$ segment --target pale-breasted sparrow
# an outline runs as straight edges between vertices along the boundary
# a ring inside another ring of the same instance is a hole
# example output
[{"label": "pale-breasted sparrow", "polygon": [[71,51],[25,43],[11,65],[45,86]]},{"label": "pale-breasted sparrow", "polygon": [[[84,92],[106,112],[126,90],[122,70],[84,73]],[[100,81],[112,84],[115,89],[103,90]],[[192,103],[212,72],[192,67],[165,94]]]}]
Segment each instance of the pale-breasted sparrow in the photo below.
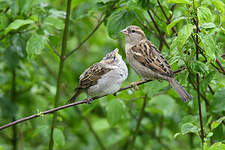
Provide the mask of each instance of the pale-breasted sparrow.
[{"label": "pale-breasted sparrow", "polygon": [[88,97],[95,96],[101,96],[114,93],[118,91],[119,90],[121,86],[123,81],[127,78],[128,74],[128,70],[126,65],[122,58],[118,53],[118,49],[116,47],[116,49],[106,55],[101,61],[94,64],[87,69],[80,75],[80,79],[78,87],[75,89],[75,93],[71,98],[69,101],[70,103],[74,101],[79,94],[83,91],[87,93]]},{"label": "pale-breasted sparrow", "polygon": [[184,89],[178,82],[175,78],[170,66],[167,61],[161,54],[157,47],[152,44],[146,37],[144,33],[139,26],[128,26],[128,27],[122,30],[121,32],[125,35],[126,45],[125,49],[126,53],[126,56],[129,63],[132,67],[139,75],[145,79],[162,79],[167,80],[170,84],[176,91],[182,99],[184,102],[188,101],[192,99],[191,95],[184,90]]}]

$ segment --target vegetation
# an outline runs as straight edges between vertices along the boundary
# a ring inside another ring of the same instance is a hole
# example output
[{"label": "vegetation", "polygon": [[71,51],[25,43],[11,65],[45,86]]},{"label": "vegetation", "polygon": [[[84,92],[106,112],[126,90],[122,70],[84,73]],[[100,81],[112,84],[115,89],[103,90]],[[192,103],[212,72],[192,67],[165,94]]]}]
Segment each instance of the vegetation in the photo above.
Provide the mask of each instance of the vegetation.
[{"label": "vegetation", "polygon": [[[19,124],[13,124],[8,128],[0,128],[0,150],[15,150],[32,149],[41,150],[45,149],[66,150],[76,149],[81,150],[104,150],[108,149],[129,150],[202,150],[225,150],[225,69],[225,0],[123,0],[0,0],[0,112],[0,126],[4,125],[19,119],[35,114],[32,118],[26,118]],[[86,94],[82,94],[78,100],[84,100],[67,105],[60,110],[56,109],[46,112],[44,111],[64,105],[73,93],[74,89],[78,83],[80,74],[89,66],[99,60],[108,52],[117,47],[126,62],[124,49],[125,43],[124,38],[119,31],[132,24],[140,26],[145,32],[149,40],[156,45],[169,62],[172,68],[176,73],[176,78],[189,93],[193,96],[193,100],[187,103],[183,103],[177,94],[166,81],[150,81],[140,84],[139,89],[131,88],[130,83],[141,79],[129,65],[129,76],[123,85],[123,89],[115,95],[110,95],[95,99],[90,105],[85,103]]]}]

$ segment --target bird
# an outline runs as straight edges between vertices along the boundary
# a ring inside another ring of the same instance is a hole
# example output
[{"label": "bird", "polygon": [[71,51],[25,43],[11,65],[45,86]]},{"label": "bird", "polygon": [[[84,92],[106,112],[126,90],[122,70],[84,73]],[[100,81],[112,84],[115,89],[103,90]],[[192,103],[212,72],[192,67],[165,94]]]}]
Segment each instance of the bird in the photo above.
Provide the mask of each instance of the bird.
[{"label": "bird", "polygon": [[126,43],[125,48],[126,57],[128,62],[135,71],[138,74],[145,80],[155,79],[156,80],[167,80],[170,84],[175,90],[184,102],[186,102],[192,99],[192,97],[178,82],[174,77],[174,73],[171,68],[168,62],[162,55],[156,46],[149,41],[146,37],[145,34],[140,27],[133,25],[131,25],[120,31],[124,34]]},{"label": "bird", "polygon": [[88,97],[88,103],[90,103],[91,99],[90,97],[108,95],[108,94],[112,94],[118,91],[120,88],[123,82],[127,79],[128,75],[128,70],[126,64],[121,57],[118,52],[119,50],[117,47],[116,49],[106,54],[106,55],[101,61],[96,63],[92,65],[83,72],[80,76],[79,84],[75,89],[73,96],[69,99],[68,103],[72,103],[82,92],[86,93]]}]

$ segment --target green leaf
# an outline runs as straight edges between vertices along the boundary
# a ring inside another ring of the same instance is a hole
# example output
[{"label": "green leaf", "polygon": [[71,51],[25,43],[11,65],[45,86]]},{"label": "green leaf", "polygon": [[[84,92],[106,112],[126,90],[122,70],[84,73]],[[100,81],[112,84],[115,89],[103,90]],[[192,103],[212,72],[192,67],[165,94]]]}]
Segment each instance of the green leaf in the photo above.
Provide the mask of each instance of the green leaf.
[{"label": "green leaf", "polygon": [[47,41],[46,37],[42,36],[43,35],[33,34],[29,40],[28,40],[26,48],[27,53],[29,57],[34,57],[32,56],[37,55],[41,54],[41,53],[45,47],[46,42],[47,44],[46,39]]},{"label": "green leaf", "polygon": [[64,146],[65,144],[65,138],[63,133],[60,129],[56,128],[55,127],[53,136],[54,144],[55,144],[60,147]]},{"label": "green leaf", "polygon": [[[215,75],[215,72],[213,71],[207,74],[206,75],[202,81],[201,80],[200,88],[202,92],[206,92],[205,91],[208,87],[208,86]],[[204,67],[208,67],[205,65],[204,63]]]},{"label": "green leaf", "polygon": [[203,45],[203,47],[205,50],[206,55],[209,61],[214,61],[216,58],[215,51],[216,53],[216,47],[215,42],[212,36],[208,34],[200,33],[199,35],[202,43]]},{"label": "green leaf", "polygon": [[208,23],[203,23],[201,26],[201,27],[206,29],[211,28],[215,28],[216,26],[214,23],[210,22]]},{"label": "green leaf", "polygon": [[193,26],[192,24],[188,24],[186,25],[178,32],[178,36],[177,36],[176,40],[173,41],[172,45],[173,45],[175,44],[180,52],[183,46],[184,45],[191,34],[193,30]]},{"label": "green leaf", "polygon": [[190,67],[193,73],[199,73],[204,74],[208,73],[208,66],[202,62],[200,61],[195,60],[191,62]]},{"label": "green leaf", "polygon": [[197,11],[199,22],[201,26],[202,24],[207,22],[211,22],[212,18],[212,15],[210,9],[206,7],[202,6],[198,8]]},{"label": "green leaf", "polygon": [[225,150],[225,144],[220,143],[222,142],[216,142],[218,143],[214,143],[208,150]]},{"label": "green leaf", "polygon": [[168,25],[167,26],[166,30],[167,34],[171,35],[171,30],[173,26],[174,26],[181,21],[187,18],[185,17],[180,17],[178,18],[177,18],[174,20]]},{"label": "green leaf", "polygon": [[5,29],[7,26],[9,22],[8,16],[5,14],[0,14],[0,30]]},{"label": "green leaf", "polygon": [[[164,82],[166,81],[162,82],[158,81],[159,80],[154,80],[154,81],[147,83],[145,87],[144,86],[144,91],[150,99],[152,97],[159,92],[161,90],[168,86],[168,82]],[[149,92],[150,91],[152,92]]]},{"label": "green leaf", "polygon": [[212,0],[212,4],[215,5],[216,8],[221,11],[221,14],[224,14],[225,10],[225,4],[220,0]]},{"label": "green leaf", "polygon": [[196,126],[191,123],[186,123],[182,125],[181,128],[181,132],[183,135],[189,133],[193,133],[198,134],[198,130],[197,126]]},{"label": "green leaf", "polygon": [[126,107],[125,109],[125,105],[122,101],[118,100],[111,100],[107,106],[107,119],[109,123],[111,126],[115,126],[118,123],[124,118],[125,111]]},{"label": "green leaf", "polygon": [[224,119],[225,121],[225,116],[223,117],[222,117],[217,120],[212,122],[211,126],[211,130],[215,129],[216,128],[221,124]]},{"label": "green leaf", "polygon": [[211,110],[216,113],[221,113],[219,112],[225,111],[225,99],[224,101],[225,95],[225,88],[220,88],[222,89],[218,89],[213,97],[211,104]]},{"label": "green leaf", "polygon": [[174,115],[172,114],[174,114],[177,107],[176,103],[175,103],[173,98],[172,98],[168,95],[160,95],[158,96],[152,97],[151,101],[149,103],[152,107],[153,108],[157,109],[161,113],[166,117],[170,117]]},{"label": "green leaf", "polygon": [[11,31],[14,30],[16,30],[25,25],[34,23],[34,21],[29,19],[25,20],[18,19],[14,21],[10,24],[9,25],[5,30],[5,34],[6,34]]},{"label": "green leaf", "polygon": [[116,39],[120,33],[121,30],[132,24],[132,23],[135,18],[135,12],[131,10],[120,10],[122,11],[117,11],[112,14],[109,18],[109,20],[107,24],[107,29],[108,33],[111,38]]},{"label": "green leaf", "polygon": [[190,6],[191,2],[190,0],[168,0],[168,3],[178,3],[189,4]]}]

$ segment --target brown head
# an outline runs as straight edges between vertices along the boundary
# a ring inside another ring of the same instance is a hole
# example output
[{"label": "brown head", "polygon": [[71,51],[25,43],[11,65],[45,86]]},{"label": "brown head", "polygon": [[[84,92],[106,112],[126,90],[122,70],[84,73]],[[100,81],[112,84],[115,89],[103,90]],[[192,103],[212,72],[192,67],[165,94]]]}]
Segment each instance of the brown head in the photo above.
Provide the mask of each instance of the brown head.
[{"label": "brown head", "polygon": [[146,39],[144,32],[142,31],[140,27],[132,25],[130,26],[129,26],[122,30],[121,31],[125,36],[126,42],[130,44],[136,44],[140,41]]}]

